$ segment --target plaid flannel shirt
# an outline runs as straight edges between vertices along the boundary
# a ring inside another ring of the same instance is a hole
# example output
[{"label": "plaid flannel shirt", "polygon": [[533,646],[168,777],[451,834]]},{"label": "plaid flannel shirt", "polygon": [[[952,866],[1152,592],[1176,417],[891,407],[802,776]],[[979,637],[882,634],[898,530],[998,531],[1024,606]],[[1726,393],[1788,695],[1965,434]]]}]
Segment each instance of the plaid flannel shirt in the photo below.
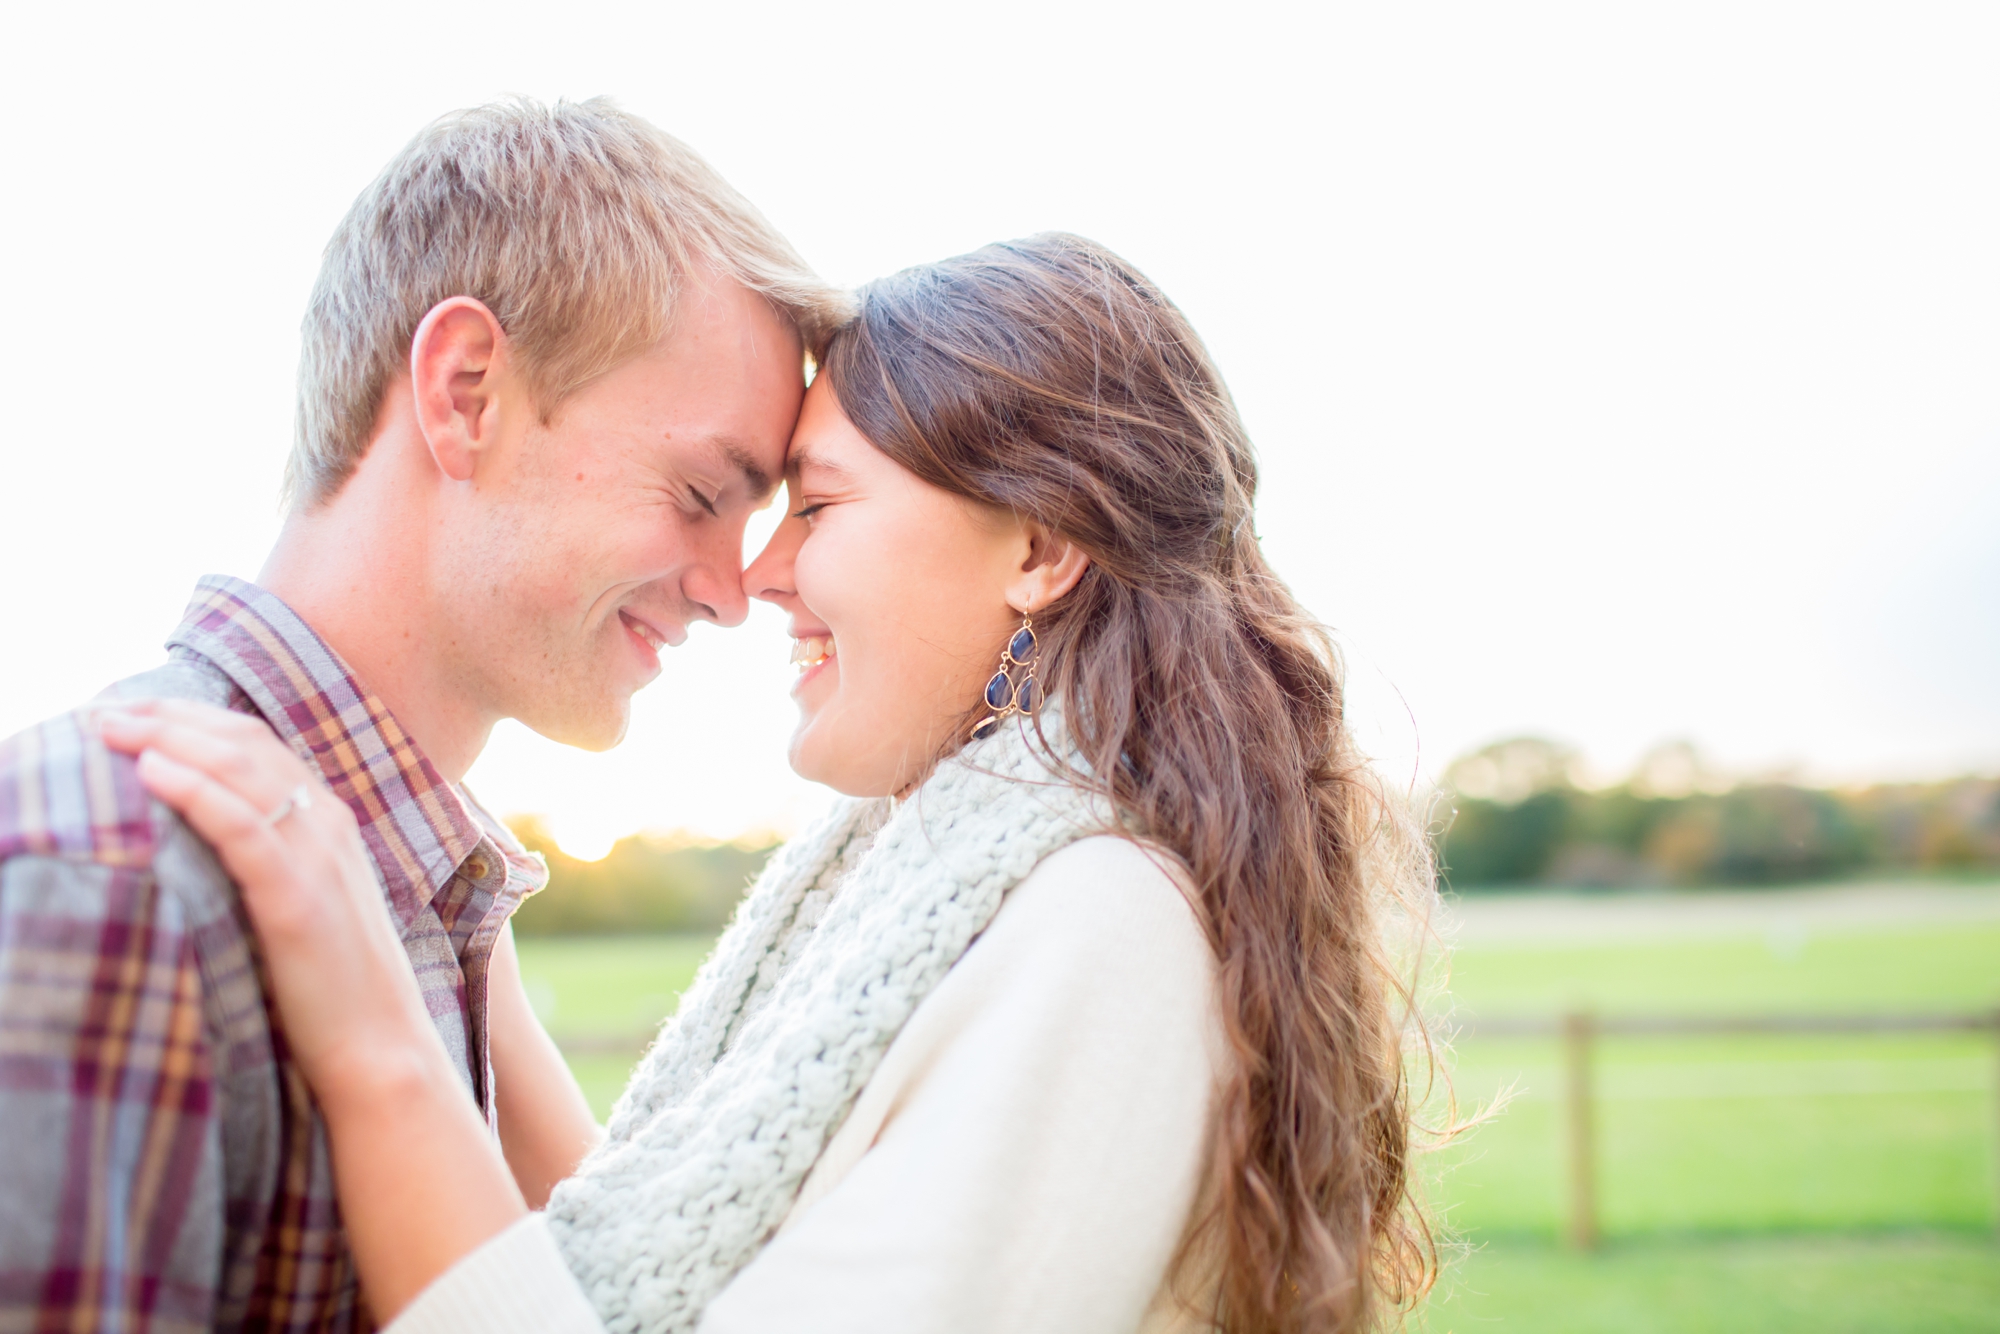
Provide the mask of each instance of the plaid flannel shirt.
[{"label": "plaid flannel shirt", "polygon": [[[52,1334],[56,1331],[352,1330],[369,1328],[336,1211],[325,1131],[266,1001],[255,946],[233,887],[207,847],[144,791],[129,760],[103,747],[79,709],[0,744],[0,1334]],[[100,698],[196,697],[258,715],[320,772],[356,815],[432,1017],[492,1124],[485,990],[490,954],[514,907],[545,882],[546,868],[463,792],[444,781],[384,708],[313,631],[276,597],[238,579],[203,578],[162,667],[117,685]]]}]

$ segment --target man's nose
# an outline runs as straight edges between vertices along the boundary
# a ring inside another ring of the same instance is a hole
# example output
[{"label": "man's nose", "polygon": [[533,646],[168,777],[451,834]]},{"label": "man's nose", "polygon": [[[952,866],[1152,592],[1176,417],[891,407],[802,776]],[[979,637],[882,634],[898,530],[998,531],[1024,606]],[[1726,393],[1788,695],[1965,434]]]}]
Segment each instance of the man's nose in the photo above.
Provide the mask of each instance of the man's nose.
[{"label": "man's nose", "polygon": [[733,543],[718,543],[692,568],[686,571],[681,580],[681,594],[705,618],[728,629],[739,626],[746,620],[748,608],[744,588],[740,531]]},{"label": "man's nose", "polygon": [[682,593],[703,617],[727,629],[739,626],[747,619],[748,601],[743,590],[740,574],[733,570],[726,573],[705,568],[692,572],[682,581]]}]

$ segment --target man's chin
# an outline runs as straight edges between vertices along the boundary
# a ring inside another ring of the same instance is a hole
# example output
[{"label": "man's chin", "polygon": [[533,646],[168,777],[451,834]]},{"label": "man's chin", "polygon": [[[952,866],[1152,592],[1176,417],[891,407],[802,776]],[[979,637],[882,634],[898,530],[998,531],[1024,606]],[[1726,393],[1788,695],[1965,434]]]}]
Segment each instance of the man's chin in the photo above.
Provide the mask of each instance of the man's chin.
[{"label": "man's chin", "polygon": [[585,713],[539,716],[517,715],[517,719],[536,733],[560,744],[591,752],[608,751],[622,742],[629,731],[630,715],[629,701],[625,701],[623,707]]}]

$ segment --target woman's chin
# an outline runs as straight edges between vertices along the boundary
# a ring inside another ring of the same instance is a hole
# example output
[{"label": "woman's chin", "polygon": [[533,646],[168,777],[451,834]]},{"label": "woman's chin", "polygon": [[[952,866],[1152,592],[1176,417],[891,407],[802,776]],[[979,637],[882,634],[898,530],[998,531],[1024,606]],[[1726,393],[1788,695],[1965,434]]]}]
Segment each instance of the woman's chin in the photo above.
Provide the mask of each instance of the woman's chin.
[{"label": "woman's chin", "polygon": [[880,758],[880,748],[843,746],[825,725],[825,717],[805,718],[794,733],[788,748],[788,762],[793,771],[802,778],[830,788],[844,796],[866,798],[892,795],[905,785],[892,766],[869,762]]},{"label": "woman's chin", "polygon": [[802,718],[791,739],[788,749],[788,762],[794,773],[808,781],[821,784],[848,796],[867,795],[850,791],[851,775],[843,773],[844,766],[838,762],[838,748],[827,744],[821,730],[815,725],[821,721],[816,715]]}]

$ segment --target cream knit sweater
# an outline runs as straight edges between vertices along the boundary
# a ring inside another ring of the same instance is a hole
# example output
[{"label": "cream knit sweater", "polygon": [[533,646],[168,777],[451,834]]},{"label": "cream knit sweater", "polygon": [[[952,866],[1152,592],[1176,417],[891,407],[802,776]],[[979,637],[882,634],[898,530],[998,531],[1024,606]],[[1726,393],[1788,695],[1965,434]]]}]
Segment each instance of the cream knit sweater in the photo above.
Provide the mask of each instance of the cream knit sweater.
[{"label": "cream knit sweater", "polygon": [[[859,803],[798,841],[759,886],[613,1116],[611,1145],[558,1191],[551,1213],[565,1218],[559,1251],[541,1217],[527,1219],[458,1264],[396,1320],[394,1331],[672,1329],[698,1319],[706,1332],[795,1329],[1084,1331],[1177,1328],[1181,1318],[1160,1282],[1195,1201],[1220,1055],[1211,957],[1165,858],[1118,837],[1076,838],[1093,822],[1012,738],[1000,736],[891,817]],[[873,1030],[886,1048],[834,1055]],[[828,1077],[860,1074],[845,1094]]]},{"label": "cream knit sweater", "polygon": [[996,914],[1003,897],[1050,852],[1107,823],[1078,787],[1058,780],[1031,732],[1019,725],[972,744],[939,766],[910,799],[892,808],[887,799],[846,801],[785,847],[761,876],[613,1110],[605,1141],[552,1193],[546,1212],[551,1233],[612,1334],[691,1334],[710,1301],[750,1262],[790,1212],[810,1171],[903,1025]]},{"label": "cream knit sweater", "polygon": [[[1209,1134],[1210,1093],[1226,1059],[1216,1015],[1214,962],[1178,886],[1145,851],[1127,841],[1099,836],[1055,852],[1013,890],[990,926],[912,1016],[811,1174],[778,1235],[709,1307],[702,1334],[1126,1334],[1181,1334],[1209,1327],[1181,1309],[1165,1285],[1166,1267],[1195,1201]],[[386,1334],[598,1334],[603,1327],[535,1214],[460,1261],[399,1316]]]}]

